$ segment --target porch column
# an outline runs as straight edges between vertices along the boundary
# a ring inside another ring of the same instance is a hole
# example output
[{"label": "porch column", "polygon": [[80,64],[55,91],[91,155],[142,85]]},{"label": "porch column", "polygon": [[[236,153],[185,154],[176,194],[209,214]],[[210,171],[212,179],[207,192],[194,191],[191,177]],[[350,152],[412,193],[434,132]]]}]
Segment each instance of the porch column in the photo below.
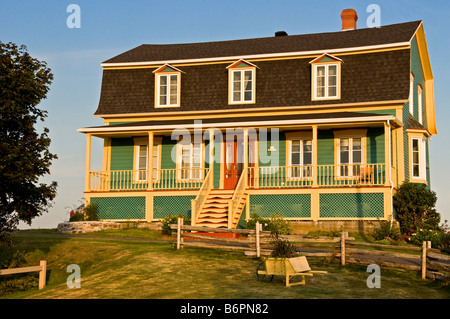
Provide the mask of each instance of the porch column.
[{"label": "porch column", "polygon": [[[249,155],[248,150],[249,146],[248,135],[248,128],[245,128],[244,130],[244,134],[243,138],[244,138],[243,144],[244,150],[244,159],[243,157],[244,165],[244,169],[247,170],[248,164]],[[247,174],[247,172],[244,173]]]},{"label": "porch column", "polygon": [[[214,129],[210,129],[212,130],[209,130],[209,169],[212,173],[210,174],[214,174]],[[212,187],[210,188],[214,188],[214,178],[212,178],[211,181]]]},{"label": "porch column", "polygon": [[153,190],[153,151],[154,137],[154,133],[152,132],[148,132],[148,175],[147,179],[148,181],[148,185],[147,190]]},{"label": "porch column", "polygon": [[318,185],[318,171],[317,164],[318,166],[317,149],[317,125],[313,125],[312,128],[312,154],[313,174],[313,187],[317,187]]},{"label": "porch column", "polygon": [[391,148],[390,127],[391,126],[384,122],[385,147],[385,161],[384,159],[385,165],[385,186],[392,186],[390,185],[391,175],[391,156],[390,158],[391,152]]},{"label": "porch column", "polygon": [[91,157],[91,141],[92,137],[90,133],[87,133],[86,136],[86,162],[85,181],[85,192],[89,192],[90,190],[90,183]]},{"label": "porch column", "polygon": [[317,144],[318,129],[317,125],[312,125],[312,153],[313,175],[313,185],[312,183],[313,188],[311,192],[311,219],[314,221],[318,221],[320,216],[320,197],[318,189],[317,190],[318,184],[318,159]]}]

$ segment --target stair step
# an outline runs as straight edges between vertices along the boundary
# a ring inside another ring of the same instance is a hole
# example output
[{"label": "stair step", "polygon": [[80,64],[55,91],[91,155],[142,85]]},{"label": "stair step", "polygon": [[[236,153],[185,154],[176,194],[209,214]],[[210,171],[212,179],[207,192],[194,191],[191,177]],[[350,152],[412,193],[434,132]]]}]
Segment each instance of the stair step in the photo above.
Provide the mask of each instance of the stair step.
[{"label": "stair step", "polygon": [[204,203],[203,208],[208,208],[206,207],[213,208],[228,208],[228,203],[226,202],[217,202],[219,203],[213,202],[205,202],[205,205]]},{"label": "stair step", "polygon": [[202,218],[209,216],[207,217],[219,217],[226,218],[228,217],[228,213],[226,212],[203,212],[199,215],[199,219]]}]

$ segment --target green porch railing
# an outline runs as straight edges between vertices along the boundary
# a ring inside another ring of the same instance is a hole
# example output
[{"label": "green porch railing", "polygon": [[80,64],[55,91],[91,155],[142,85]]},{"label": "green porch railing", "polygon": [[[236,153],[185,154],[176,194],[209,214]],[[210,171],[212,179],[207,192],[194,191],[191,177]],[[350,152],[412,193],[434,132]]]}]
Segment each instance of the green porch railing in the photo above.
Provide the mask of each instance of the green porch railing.
[{"label": "green porch railing", "polygon": [[148,178],[150,171],[146,170],[124,170],[98,171],[90,172],[90,187],[91,191],[128,191],[151,190],[187,190],[200,189],[203,183],[204,178],[208,172],[209,168],[190,168],[186,169],[152,169],[153,179],[152,187],[149,187]]},{"label": "green porch railing", "polygon": [[344,165],[317,165],[317,177],[314,176],[314,168],[312,165],[298,166],[281,166],[259,167],[252,167],[248,168],[248,182],[249,188],[257,188],[261,189],[268,188],[305,188],[315,186],[314,183],[319,187],[349,187],[372,186],[385,186],[386,176],[385,164],[346,164]]}]

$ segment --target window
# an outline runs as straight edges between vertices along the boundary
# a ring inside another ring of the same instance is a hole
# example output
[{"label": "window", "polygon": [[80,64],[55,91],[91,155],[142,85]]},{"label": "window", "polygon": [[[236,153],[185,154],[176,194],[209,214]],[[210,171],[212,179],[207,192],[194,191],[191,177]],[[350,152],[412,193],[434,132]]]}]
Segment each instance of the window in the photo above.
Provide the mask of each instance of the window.
[{"label": "window", "polygon": [[254,82],[253,70],[232,70],[232,103],[252,103],[254,100],[253,84]]},{"label": "window", "polygon": [[185,73],[184,72],[168,64],[165,64],[152,72],[155,74],[155,107],[180,107],[181,73]]},{"label": "window", "polygon": [[325,53],[311,61],[312,71],[311,95],[313,100],[336,99],[340,99],[340,72],[343,61],[336,57]]},{"label": "window", "polygon": [[179,106],[179,82],[180,74],[157,74],[157,107],[175,107]]},{"label": "window", "polygon": [[425,180],[426,178],[426,171],[425,144],[425,140],[420,137],[412,137],[411,140],[411,160],[412,178],[415,178]]},{"label": "window", "polygon": [[193,143],[184,144],[180,143],[178,148],[179,152],[178,159],[180,171],[178,176],[179,180],[201,180],[203,176],[202,165],[202,152],[203,144]]},{"label": "window", "polygon": [[423,124],[423,117],[422,100],[422,88],[419,84],[418,89],[418,120],[420,124]]},{"label": "window", "polygon": [[414,98],[413,94],[414,82],[414,77],[413,73],[410,73],[410,84],[409,101],[409,111],[412,116],[414,113]]},{"label": "window", "polygon": [[[148,170],[148,139],[138,138],[135,144],[135,180],[139,182],[147,182]],[[159,155],[160,143],[158,138],[154,137],[154,143],[152,152],[153,160],[153,181],[157,181],[159,176],[158,171],[160,163],[159,159]]]},{"label": "window", "polygon": [[236,104],[255,103],[255,95],[256,85],[255,78],[256,70],[257,66],[251,63],[241,59],[226,67],[229,71],[229,104]]},{"label": "window", "polygon": [[289,154],[289,176],[292,178],[308,178],[312,177],[312,139],[290,139]]},{"label": "window", "polygon": [[340,177],[352,177],[360,175],[361,164],[363,163],[363,139],[360,137],[343,137],[338,139],[338,146],[339,144],[338,153],[338,173]]},{"label": "window", "polygon": [[326,65],[315,65],[315,98],[318,99],[325,98],[323,99],[332,98],[338,98],[337,90],[338,92],[337,83],[337,79],[338,73],[337,75],[338,65],[336,64],[328,64]]}]

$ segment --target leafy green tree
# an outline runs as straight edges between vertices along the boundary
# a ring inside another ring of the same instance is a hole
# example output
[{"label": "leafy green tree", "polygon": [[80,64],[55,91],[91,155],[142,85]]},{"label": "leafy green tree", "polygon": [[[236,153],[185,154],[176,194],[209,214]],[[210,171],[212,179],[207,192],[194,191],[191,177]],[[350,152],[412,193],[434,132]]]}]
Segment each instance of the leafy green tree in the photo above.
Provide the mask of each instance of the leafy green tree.
[{"label": "leafy green tree", "polygon": [[48,136],[49,130],[45,127],[42,132],[38,133],[35,126],[38,121],[43,121],[47,116],[47,112],[38,108],[40,101],[46,98],[53,76],[46,63],[38,60],[29,55],[25,46],[18,46],[12,43],[0,43],[0,240],[16,229],[20,220],[30,224],[32,219],[47,211],[56,195],[57,182],[52,182],[48,184],[40,183],[39,178],[50,173],[49,169],[52,161],[58,157],[49,151],[50,140]]},{"label": "leafy green tree", "polygon": [[433,229],[439,229],[440,215],[436,210],[435,206],[437,199],[436,193],[427,188],[424,184],[419,184],[407,182],[404,182],[399,188],[394,196],[393,202],[397,213],[397,218],[400,225],[400,229],[403,234],[414,232],[421,226]]}]

